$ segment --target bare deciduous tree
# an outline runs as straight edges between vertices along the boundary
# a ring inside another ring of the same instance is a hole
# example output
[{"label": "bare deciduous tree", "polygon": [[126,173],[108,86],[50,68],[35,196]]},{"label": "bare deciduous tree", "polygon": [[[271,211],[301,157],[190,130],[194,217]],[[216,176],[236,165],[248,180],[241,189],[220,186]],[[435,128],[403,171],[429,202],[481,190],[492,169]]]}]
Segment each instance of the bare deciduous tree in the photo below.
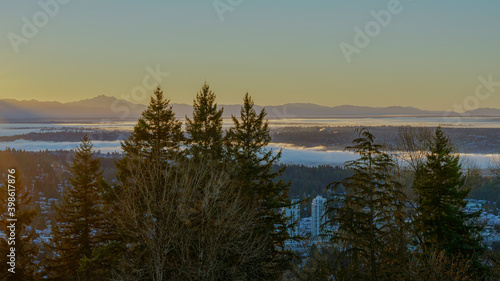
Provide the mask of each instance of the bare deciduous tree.
[{"label": "bare deciduous tree", "polygon": [[166,169],[159,168],[153,161],[144,164],[141,170],[130,171],[131,178],[128,186],[123,186],[118,195],[121,205],[116,221],[117,227],[127,238],[129,252],[122,261],[120,270],[117,274],[117,279],[124,280],[242,280],[252,279],[252,270],[265,255],[264,244],[254,236],[258,211],[245,202],[233,180],[231,171],[216,161],[204,160],[197,162],[191,159],[172,159]]},{"label": "bare deciduous tree", "polygon": [[414,254],[411,258],[407,270],[401,274],[392,277],[393,280],[424,281],[440,281],[445,280],[468,281],[475,280],[468,271],[470,267],[470,262],[466,260],[460,259],[460,257],[454,258],[447,257],[444,252],[434,252],[426,254]]},{"label": "bare deciduous tree", "polygon": [[396,139],[396,145],[395,147],[398,154],[399,158],[403,161],[409,166],[411,170],[416,171],[418,166],[424,162],[426,158],[426,155],[429,149],[430,142],[432,139],[432,132],[428,127],[423,127],[401,126],[398,131]]},{"label": "bare deciduous tree", "polygon": [[496,154],[498,155],[494,156],[491,167],[491,172],[496,176],[497,180],[499,180],[500,182],[500,154]]},{"label": "bare deciduous tree", "polygon": [[397,176],[398,180],[403,186],[404,193],[405,193],[409,200],[410,213],[415,207],[412,202],[416,200],[416,195],[411,187],[415,173],[420,165],[421,165],[425,162],[426,158],[432,138],[432,132],[429,128],[425,127],[401,126],[398,131],[395,141],[396,142],[393,148],[394,152],[393,154],[398,163],[398,171]]}]

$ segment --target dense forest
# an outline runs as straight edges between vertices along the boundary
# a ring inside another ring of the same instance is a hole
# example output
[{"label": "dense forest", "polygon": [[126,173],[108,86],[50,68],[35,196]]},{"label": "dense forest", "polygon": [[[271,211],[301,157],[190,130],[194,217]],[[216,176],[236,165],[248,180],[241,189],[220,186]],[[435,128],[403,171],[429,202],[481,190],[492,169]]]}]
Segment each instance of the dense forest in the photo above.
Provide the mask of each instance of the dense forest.
[{"label": "dense forest", "polygon": [[[272,131],[272,136],[273,142],[280,143],[289,143],[294,145],[307,147],[324,146],[329,148],[342,150],[344,147],[349,146],[351,142],[356,136],[355,130],[357,126],[345,127],[335,127],[291,127],[277,128]],[[496,128],[477,128],[455,127],[442,128],[453,143],[457,152],[466,153],[477,153],[494,154],[498,153],[498,149],[500,133],[500,129]],[[397,147],[399,126],[370,126],[370,131],[376,136],[378,141],[383,144],[389,149]]]},{"label": "dense forest", "polygon": [[[9,159],[0,163],[0,170],[5,171],[10,167],[19,167],[20,175],[25,183],[33,183],[33,199],[38,201],[41,192],[43,197],[61,199],[61,193],[58,188],[59,185],[66,186],[70,175],[68,170],[75,151],[44,151],[34,152],[8,149],[0,152],[0,159]],[[276,172],[285,167],[281,177],[283,181],[290,183],[289,195],[291,199],[300,199],[313,198],[318,195],[327,196],[326,187],[329,183],[339,181],[351,175],[351,171],[340,166],[321,165],[317,166],[275,164],[273,168]],[[468,198],[488,201],[490,206],[500,210],[500,193],[497,182],[489,178],[482,178],[478,188],[471,191]],[[121,157],[121,153],[100,154],[96,152],[95,157],[100,159],[104,179],[112,184],[116,179],[116,172],[115,161]],[[302,209],[301,217],[310,216],[310,201],[306,201]]]},{"label": "dense forest", "polygon": [[[183,124],[176,118],[169,101],[158,87],[134,129],[122,142],[123,153],[101,154],[94,151],[91,137],[84,135],[77,150],[28,152],[9,150],[0,152],[2,172],[15,169],[16,180],[2,185],[16,190],[17,235],[15,241],[17,255],[15,276],[8,273],[8,256],[1,258],[1,278],[11,280],[498,280],[500,272],[500,253],[483,244],[481,234],[486,226],[478,221],[481,211],[469,211],[465,208],[470,197],[489,201],[484,207],[497,211],[499,170],[492,167],[493,176],[485,177],[476,169],[462,166],[451,139],[443,129],[400,127],[391,144],[399,154],[392,154],[384,140],[365,128],[358,128],[346,149],[359,157],[340,166],[309,167],[297,165],[284,166],[279,163],[281,153],[267,149],[272,137],[264,109],[257,113],[250,95],[245,95],[240,115],[232,117],[233,126],[225,131],[222,126],[223,109],[219,109],[209,85],[205,83],[194,100],[194,114]],[[327,198],[321,237],[308,237],[288,231],[296,225],[283,212],[299,203],[302,217],[311,216],[311,200],[319,194]],[[2,193],[1,218],[3,232],[7,234],[8,196]],[[286,246],[291,242],[310,246],[305,256]],[[10,243],[7,238],[0,240],[0,251],[8,252]],[[43,240],[40,231],[49,225],[51,234]],[[37,205],[52,197],[50,210]]]}]

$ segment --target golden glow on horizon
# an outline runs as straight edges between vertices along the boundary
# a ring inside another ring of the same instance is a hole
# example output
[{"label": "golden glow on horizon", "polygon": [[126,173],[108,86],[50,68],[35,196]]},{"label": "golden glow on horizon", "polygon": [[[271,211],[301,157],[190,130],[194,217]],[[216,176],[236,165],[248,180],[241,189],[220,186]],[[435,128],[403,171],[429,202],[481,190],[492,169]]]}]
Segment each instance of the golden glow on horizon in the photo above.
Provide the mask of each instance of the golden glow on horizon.
[{"label": "golden glow on horizon", "polygon": [[[359,54],[354,55],[352,63],[347,63],[338,46],[342,41],[351,42],[355,34],[352,28],[363,25],[370,20],[370,10],[384,8],[372,2],[340,3],[322,0],[316,5],[253,1],[240,6],[221,22],[211,5],[174,1],[170,4],[158,3],[146,6],[132,1],[108,2],[89,0],[62,7],[60,12],[26,44],[21,45],[19,54],[15,54],[7,41],[0,45],[2,64],[0,68],[0,99],[11,98],[15,99],[70,102],[94,97],[102,94],[146,104],[149,98],[140,100],[132,98],[133,89],[142,85],[147,72],[146,67],[160,66],[161,70],[170,74],[160,83],[171,102],[190,104],[204,81],[208,82],[216,93],[219,104],[240,104],[244,93],[249,92],[258,105],[276,105],[290,103],[313,103],[329,106],[349,104],[367,106],[411,106],[429,110],[447,110],[474,94],[478,77],[491,75],[500,82],[499,58],[500,38],[496,34],[500,20],[493,11],[500,3],[460,3],[445,1],[433,5],[451,10],[457,15],[467,15],[475,21],[465,21],[461,18],[431,10],[421,3],[412,3]],[[20,1],[18,5],[9,3],[12,12],[1,17],[0,31],[4,34],[21,31],[22,24],[21,17],[31,15],[39,6],[28,1]],[[487,101],[481,101],[480,107],[500,107],[500,95],[492,95]]]}]

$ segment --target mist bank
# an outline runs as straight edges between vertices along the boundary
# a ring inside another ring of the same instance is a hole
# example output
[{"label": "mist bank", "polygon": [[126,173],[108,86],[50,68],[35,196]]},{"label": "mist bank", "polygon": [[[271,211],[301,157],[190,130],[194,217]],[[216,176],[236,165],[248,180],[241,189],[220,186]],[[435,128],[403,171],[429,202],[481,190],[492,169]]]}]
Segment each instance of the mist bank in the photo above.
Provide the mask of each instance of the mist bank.
[{"label": "mist bank", "polygon": [[[303,165],[307,166],[330,165],[336,166],[342,165],[347,161],[356,159],[358,157],[350,152],[339,150],[330,150],[323,146],[311,147],[300,147],[288,144],[271,143],[267,148],[277,152],[281,151],[281,156],[280,163],[285,164]],[[17,150],[34,151],[49,150],[47,151],[66,150],[71,150],[75,149],[79,146],[80,142],[63,142],[37,141],[17,140],[12,142],[0,142],[0,150],[13,149]],[[465,166],[476,166],[483,169],[488,169],[494,160],[498,158],[499,154],[484,154],[462,153],[461,156]],[[120,140],[115,141],[93,141],[94,150],[98,151],[103,154],[117,152],[121,152]]]}]

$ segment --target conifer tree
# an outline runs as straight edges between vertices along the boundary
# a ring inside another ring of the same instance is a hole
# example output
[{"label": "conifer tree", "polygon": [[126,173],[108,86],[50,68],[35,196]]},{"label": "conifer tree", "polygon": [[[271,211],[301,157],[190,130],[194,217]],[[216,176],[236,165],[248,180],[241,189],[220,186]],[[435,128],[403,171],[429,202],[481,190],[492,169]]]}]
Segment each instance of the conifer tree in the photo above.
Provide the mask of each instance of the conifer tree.
[{"label": "conifer tree", "polygon": [[[33,241],[35,232],[35,229],[30,226],[38,213],[32,206],[32,198],[29,194],[28,190],[23,186],[18,169],[11,169],[15,172],[11,174],[13,178],[5,180],[0,197],[0,206],[1,210],[0,219],[1,231],[6,234],[5,238],[0,240],[0,280],[6,280],[21,281],[38,280],[38,273],[37,256],[39,249],[38,245]],[[12,222],[7,219],[16,219],[14,226],[15,239],[9,240],[11,229],[7,228]],[[9,263],[12,255],[11,248],[15,248],[14,254],[15,260],[14,274],[8,270],[13,267]],[[13,189],[15,199],[14,205],[9,207],[9,202],[8,198],[11,194],[8,191]],[[9,210],[8,208],[14,208]]]},{"label": "conifer tree", "polygon": [[[149,161],[155,161],[155,164],[161,167],[168,165],[168,160],[182,153],[181,146],[184,141],[184,135],[181,129],[181,122],[176,118],[169,100],[164,97],[163,92],[158,86],[151,97],[149,106],[142,114],[130,137],[122,142],[123,156],[116,164],[117,172],[118,185],[112,187],[108,194],[114,194],[130,179],[130,171],[137,169],[142,169],[145,163]],[[114,208],[111,200],[108,208]]]},{"label": "conifer tree", "polygon": [[234,127],[228,132],[228,140],[227,147],[238,171],[236,178],[240,183],[247,198],[247,202],[252,205],[260,211],[260,217],[258,237],[266,242],[268,255],[259,268],[248,269],[257,272],[258,280],[274,280],[285,270],[289,268],[293,254],[284,249],[284,241],[289,238],[287,230],[287,219],[278,211],[283,207],[291,206],[288,196],[289,184],[282,182],[281,177],[285,167],[277,171],[273,171],[273,165],[277,163],[281,156],[281,151],[276,154],[266,148],[271,139],[264,109],[258,114],[254,108],[254,104],[248,93],[244,96],[244,102],[242,106],[240,120],[233,116]]},{"label": "conifer tree", "polygon": [[394,166],[393,161],[389,155],[382,151],[382,146],[374,142],[375,137],[364,128],[359,131],[360,136],[353,141],[353,145],[345,149],[359,155],[358,159],[346,162],[346,168],[351,169],[354,174],[340,182],[333,183],[329,186],[334,190],[342,186],[346,192],[336,194],[328,202],[330,206],[326,211],[332,218],[327,222],[337,229],[333,232],[332,240],[343,249],[345,254],[353,262],[361,267],[350,272],[349,279],[354,280],[380,280],[388,270],[385,266],[392,263],[397,259],[397,255],[406,249],[404,238],[404,195],[401,190],[401,185],[395,181],[392,174]]},{"label": "conifer tree", "polygon": [[152,153],[160,153],[163,160],[170,156],[179,153],[180,147],[184,138],[181,128],[181,122],[176,119],[170,101],[164,97],[163,92],[160,87],[157,87],[151,99],[148,108],[142,114],[130,137],[122,143],[122,148],[125,155],[124,158],[129,160],[134,157],[139,158],[151,158]]},{"label": "conifer tree", "polygon": [[451,258],[462,258],[471,260],[471,270],[478,277],[485,273],[485,268],[479,260],[479,256],[485,251],[481,243],[480,231],[482,227],[475,223],[480,213],[466,213],[464,209],[467,203],[466,199],[471,189],[465,185],[465,178],[462,173],[458,155],[454,155],[452,146],[442,129],[438,127],[435,132],[426,161],[417,170],[414,182],[414,187],[418,196],[417,203],[417,216],[415,226],[420,241],[418,241],[424,252],[443,251]]},{"label": "conifer tree", "polygon": [[56,206],[56,221],[52,228],[52,239],[47,246],[55,254],[50,260],[46,270],[48,279],[61,280],[96,280],[90,269],[80,270],[82,260],[91,256],[92,250],[107,242],[105,230],[108,228],[103,209],[103,202],[99,192],[102,173],[100,169],[100,160],[94,157],[93,145],[86,135],[77,149],[70,168],[71,175],[70,180],[71,186],[67,187],[63,194],[63,202]]},{"label": "conifer tree", "polygon": [[206,82],[195,98],[193,106],[193,118],[192,120],[186,117],[186,131],[189,136],[187,140],[188,148],[192,156],[196,158],[202,155],[208,156],[215,159],[220,159],[223,155],[223,146],[222,119],[223,109],[218,110],[215,101],[216,96],[210,89],[208,84]]},{"label": "conifer tree", "polygon": [[[148,107],[143,113],[129,138],[122,143],[123,157],[116,163],[118,183],[107,189],[106,209],[111,213],[113,217],[118,217],[123,210],[121,199],[127,194],[133,193],[130,189],[138,184],[133,182],[134,173],[138,173],[153,165],[160,174],[154,178],[145,180],[154,182],[148,191],[158,197],[168,191],[164,190],[169,175],[161,173],[169,167],[172,159],[181,159],[183,154],[181,146],[184,141],[184,135],[181,129],[181,122],[176,118],[169,100],[165,98],[160,87],[157,87]],[[128,235],[123,231],[119,231],[112,236],[116,237],[109,244],[102,247],[96,251],[94,259],[87,261],[89,265],[100,263],[102,258],[107,263],[114,265],[130,263],[130,256],[140,258],[144,256],[143,250],[145,246],[141,241],[134,241],[135,238]],[[165,216],[161,208],[148,209],[147,203],[150,198],[139,197],[133,199],[138,201],[137,216],[146,216],[157,219],[162,224]],[[155,228],[154,236],[160,238],[163,234],[161,228]],[[132,249],[126,248],[127,243],[137,245]]]}]

